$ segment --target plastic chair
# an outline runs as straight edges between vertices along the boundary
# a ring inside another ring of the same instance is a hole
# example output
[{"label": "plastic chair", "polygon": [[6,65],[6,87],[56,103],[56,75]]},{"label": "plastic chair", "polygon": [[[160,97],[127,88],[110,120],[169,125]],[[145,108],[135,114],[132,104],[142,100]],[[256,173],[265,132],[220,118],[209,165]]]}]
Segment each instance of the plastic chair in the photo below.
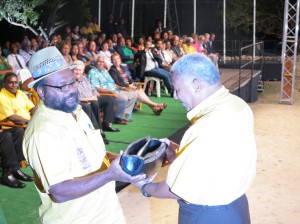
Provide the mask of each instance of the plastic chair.
[{"label": "plastic chair", "polygon": [[152,89],[153,89],[154,81],[156,84],[156,94],[159,99],[161,96],[161,83],[162,81],[162,85],[164,88],[165,93],[168,94],[168,91],[166,87],[163,82],[163,80],[156,77],[146,76],[145,76],[144,80],[144,84],[143,89],[145,92],[147,85],[147,83],[150,82],[150,86],[148,86]]}]

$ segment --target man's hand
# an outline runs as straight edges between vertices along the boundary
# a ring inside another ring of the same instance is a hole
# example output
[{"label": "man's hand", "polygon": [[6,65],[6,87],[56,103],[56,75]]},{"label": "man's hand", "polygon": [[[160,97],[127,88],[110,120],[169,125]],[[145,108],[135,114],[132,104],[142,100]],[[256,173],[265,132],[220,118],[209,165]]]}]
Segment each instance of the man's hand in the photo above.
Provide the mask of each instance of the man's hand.
[{"label": "man's hand", "polygon": [[118,180],[116,181],[135,183],[143,180],[147,177],[146,176],[145,174],[140,174],[135,176],[131,176],[123,171],[120,165],[120,160],[123,153],[122,151],[121,151],[119,156],[113,161],[108,169],[109,176],[110,175],[111,175],[113,180]]},{"label": "man's hand", "polygon": [[154,180],[157,175],[157,173],[154,174],[154,175],[150,177],[140,181],[133,183],[132,184],[138,188],[141,189],[141,187],[145,184],[150,183]]},{"label": "man's hand", "polygon": [[166,153],[165,157],[163,161],[162,167],[163,167],[172,163],[176,158],[176,151],[179,146],[178,144],[166,138],[162,139],[160,139],[160,141],[166,143],[168,146],[167,150],[166,148]]}]

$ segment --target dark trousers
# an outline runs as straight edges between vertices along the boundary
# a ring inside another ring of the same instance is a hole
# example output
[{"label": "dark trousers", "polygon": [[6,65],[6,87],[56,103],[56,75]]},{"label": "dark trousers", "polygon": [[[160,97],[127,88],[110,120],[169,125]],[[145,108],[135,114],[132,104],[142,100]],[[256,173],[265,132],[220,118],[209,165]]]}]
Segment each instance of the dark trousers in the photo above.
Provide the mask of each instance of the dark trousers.
[{"label": "dark trousers", "polygon": [[99,96],[97,101],[90,101],[89,103],[81,102],[80,103],[81,106],[85,113],[87,114],[91,121],[95,129],[102,129],[100,112],[100,108],[101,108],[104,114],[103,119],[103,123],[108,124],[112,122],[113,122],[114,116],[114,100],[112,96],[101,96],[100,98]]},{"label": "dark trousers", "polygon": [[23,155],[22,148],[22,144],[24,133],[24,129],[15,127],[13,128],[3,130],[3,132],[0,132],[0,153],[2,169],[16,170],[20,168],[20,164],[19,163],[20,161],[25,159]]},{"label": "dark trousers", "polygon": [[181,200],[177,200],[180,206],[179,209],[179,218],[178,223],[181,224],[250,224],[250,217],[247,196],[243,195],[234,201],[227,205],[217,206],[206,206],[191,204],[187,204]]},{"label": "dark trousers", "polygon": [[98,101],[90,101],[89,103],[85,103],[81,102],[80,104],[82,107],[83,111],[87,114],[91,121],[95,129],[100,129],[101,127],[101,120],[99,106]]},{"label": "dark trousers", "polygon": [[114,110],[115,106],[114,102],[115,102],[113,97],[111,96],[102,96],[98,97],[98,102],[99,106],[103,112],[103,123],[108,124],[108,123],[112,123],[114,119]]},{"label": "dark trousers", "polygon": [[172,93],[173,89],[173,87],[171,81],[171,73],[166,70],[165,70],[161,68],[154,68],[149,71],[145,72],[144,76],[156,77],[162,79],[165,85],[169,92],[170,93]]}]

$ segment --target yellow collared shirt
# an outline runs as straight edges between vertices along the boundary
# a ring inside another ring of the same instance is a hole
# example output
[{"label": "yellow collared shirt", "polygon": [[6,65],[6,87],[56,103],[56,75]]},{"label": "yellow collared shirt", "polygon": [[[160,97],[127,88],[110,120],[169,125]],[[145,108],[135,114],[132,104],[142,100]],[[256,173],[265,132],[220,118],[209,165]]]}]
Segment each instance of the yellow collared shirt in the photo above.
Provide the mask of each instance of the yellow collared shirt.
[{"label": "yellow collared shirt", "polygon": [[229,93],[225,87],[223,87],[191,110],[187,115],[190,121],[195,117],[200,117],[185,133],[179,147],[179,151],[185,147],[185,149],[176,159],[171,165],[168,172],[167,183],[173,193],[177,195],[187,202],[195,204],[212,206],[217,205],[226,205],[238,198],[246,192],[252,183],[256,173],[256,147],[255,138],[253,130],[253,115],[249,106],[241,99]]},{"label": "yellow collared shirt", "polygon": [[11,93],[4,88],[2,88],[0,94],[0,120],[3,120],[15,114],[20,116],[28,120],[30,120],[31,116],[29,111],[34,107],[34,105],[29,99],[23,91],[19,90],[14,94]]},{"label": "yellow collared shirt", "polygon": [[80,106],[74,111],[76,121],[71,113],[67,113],[49,108],[48,109],[41,101],[29,124],[26,129],[23,144],[23,152],[26,159],[37,175],[41,183],[42,187],[37,187],[42,202],[39,209],[40,217],[42,223],[125,223],[125,219],[119,202],[115,192],[115,186],[114,182],[110,182],[98,189],[80,198],[61,203],[56,203],[52,201],[49,195],[49,190],[52,185],[71,179],[88,175],[98,170],[101,166],[104,157],[106,153],[105,147],[99,130],[95,130],[87,115],[83,111]]}]

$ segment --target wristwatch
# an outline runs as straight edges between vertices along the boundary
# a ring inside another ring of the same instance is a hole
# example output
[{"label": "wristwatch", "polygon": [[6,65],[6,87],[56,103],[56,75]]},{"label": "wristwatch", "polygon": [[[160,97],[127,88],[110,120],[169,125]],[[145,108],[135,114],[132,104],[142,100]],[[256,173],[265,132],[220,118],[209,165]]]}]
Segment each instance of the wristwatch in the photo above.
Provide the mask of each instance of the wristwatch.
[{"label": "wristwatch", "polygon": [[151,197],[151,195],[145,192],[145,187],[149,184],[151,183],[148,183],[144,184],[141,188],[141,192],[143,195],[143,196],[147,197]]}]

